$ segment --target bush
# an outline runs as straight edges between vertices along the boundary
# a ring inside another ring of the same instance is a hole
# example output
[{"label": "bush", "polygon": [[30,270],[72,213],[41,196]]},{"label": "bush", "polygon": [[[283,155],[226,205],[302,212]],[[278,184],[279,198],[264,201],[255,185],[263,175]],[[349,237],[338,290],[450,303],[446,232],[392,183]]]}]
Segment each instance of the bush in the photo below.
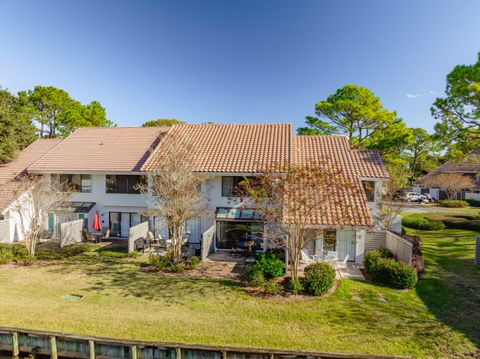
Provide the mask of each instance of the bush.
[{"label": "bush", "polygon": [[474,215],[459,215],[453,216],[434,215],[430,215],[428,218],[432,220],[437,220],[442,222],[448,228],[461,229],[477,231],[480,231],[480,220],[478,216]]},{"label": "bush", "polygon": [[378,248],[378,251],[381,257],[386,258],[394,258],[394,254],[387,248],[383,246]]},{"label": "bush", "polygon": [[466,199],[465,201],[471,206],[476,207],[480,207],[480,200],[470,199]]},{"label": "bush", "polygon": [[196,256],[191,256],[189,257],[188,257],[185,263],[186,267],[191,270],[197,268],[201,263],[201,259]]},{"label": "bush", "polygon": [[305,277],[304,282],[306,291],[311,294],[316,295],[321,295],[325,293],[332,288],[335,278],[335,271],[332,266],[326,263],[315,263],[307,266],[304,271],[305,273]]},{"label": "bush", "polygon": [[440,200],[438,203],[438,205],[442,207],[453,208],[461,208],[468,207],[469,203],[465,201],[461,200]]},{"label": "bush", "polygon": [[266,253],[261,253],[256,256],[256,265],[262,272],[266,278],[273,278],[283,276],[285,273],[285,267],[284,262],[280,260],[276,254],[265,252]]},{"label": "bush", "polygon": [[364,257],[364,267],[367,272],[372,275],[375,275],[375,271],[377,267],[377,261],[378,259],[382,259],[382,257],[379,251],[372,251],[367,253]]},{"label": "bush", "polygon": [[167,268],[169,271],[177,273],[182,272],[183,272],[184,268],[185,267],[181,264],[183,263],[176,262],[178,263],[169,262],[169,264]]},{"label": "bush", "polygon": [[413,288],[416,284],[418,279],[416,269],[406,264],[400,263],[393,259],[384,257],[382,255],[379,251],[372,251],[365,255],[364,264],[365,270],[370,274],[375,277],[376,280],[397,289]]},{"label": "bush", "polygon": [[264,292],[269,295],[276,295],[281,294],[283,288],[282,288],[281,284],[278,283],[271,279],[269,280],[264,282]]},{"label": "bush", "polygon": [[261,269],[255,264],[247,267],[244,274],[245,279],[249,284],[250,285],[254,287],[259,287],[263,285],[265,281],[265,277]]},{"label": "bush", "polygon": [[412,214],[414,215],[409,215],[403,218],[402,223],[405,227],[422,230],[440,230],[445,228],[444,222],[431,220],[419,214]]},{"label": "bush", "polygon": [[170,265],[170,261],[164,256],[149,255],[148,259],[148,263],[153,266],[156,270],[160,270],[162,271],[168,269]]},{"label": "bush", "polygon": [[2,247],[1,249],[0,247],[0,264],[6,264],[10,263],[14,261],[14,256],[11,250],[7,249],[9,248]]},{"label": "bush", "polygon": [[304,287],[302,283],[298,278],[295,278],[290,280],[288,288],[290,292],[294,294],[298,294],[304,291]]},{"label": "bush", "polygon": [[27,254],[27,256],[18,262],[20,264],[24,266],[29,266],[33,264],[36,260],[37,258],[33,256],[28,256]]}]

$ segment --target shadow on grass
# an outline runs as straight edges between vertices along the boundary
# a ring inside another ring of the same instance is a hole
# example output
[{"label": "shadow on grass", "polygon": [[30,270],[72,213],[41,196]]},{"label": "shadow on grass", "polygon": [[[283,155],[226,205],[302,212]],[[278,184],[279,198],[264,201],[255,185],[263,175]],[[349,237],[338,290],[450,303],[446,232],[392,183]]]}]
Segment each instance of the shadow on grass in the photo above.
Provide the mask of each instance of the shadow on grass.
[{"label": "shadow on grass", "polygon": [[152,300],[162,299],[182,303],[186,303],[192,298],[206,296],[211,297],[227,295],[240,285],[232,280],[217,280],[188,277],[180,273],[170,274],[142,271],[140,267],[141,261],[129,258],[117,258],[105,257],[92,252],[71,258],[59,264],[51,265],[49,271],[60,273],[79,271],[89,276],[91,285],[84,290],[94,291],[100,294],[110,294],[124,296],[130,296]]},{"label": "shadow on grass", "polygon": [[462,333],[472,341],[476,346],[480,347],[480,302],[480,266],[475,266],[472,259],[474,247],[473,243],[476,232],[457,230],[445,230],[436,232],[417,232],[422,238],[424,256],[426,260],[426,268],[427,272],[425,278],[421,280],[417,286],[418,295],[433,314],[446,325]]}]

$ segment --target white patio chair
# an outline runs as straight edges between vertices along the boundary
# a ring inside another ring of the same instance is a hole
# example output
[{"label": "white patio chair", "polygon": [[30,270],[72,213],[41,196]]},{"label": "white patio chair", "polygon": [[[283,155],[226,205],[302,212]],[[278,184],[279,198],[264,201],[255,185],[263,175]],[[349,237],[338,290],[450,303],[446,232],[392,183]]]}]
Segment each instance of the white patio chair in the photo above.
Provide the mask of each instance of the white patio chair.
[{"label": "white patio chair", "polygon": [[301,250],[301,263],[306,264],[304,265],[308,265],[316,262],[313,257],[314,256],[310,256],[303,250]]},{"label": "white patio chair", "polygon": [[345,268],[346,270],[347,266],[347,263],[349,259],[349,255],[347,254],[344,259],[339,263],[341,263],[341,267]]},{"label": "white patio chair", "polygon": [[331,257],[335,259],[338,259],[338,252],[336,251],[328,251],[327,254],[327,256]]}]

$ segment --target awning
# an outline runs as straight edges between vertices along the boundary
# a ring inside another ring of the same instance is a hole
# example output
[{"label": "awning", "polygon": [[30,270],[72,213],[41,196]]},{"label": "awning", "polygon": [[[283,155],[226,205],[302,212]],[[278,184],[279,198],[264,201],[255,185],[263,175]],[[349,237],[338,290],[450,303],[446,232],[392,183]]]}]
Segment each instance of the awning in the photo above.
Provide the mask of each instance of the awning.
[{"label": "awning", "polygon": [[262,215],[260,211],[252,209],[231,208],[225,207],[216,207],[216,214],[215,218],[218,220],[237,220],[250,221],[254,220],[261,221],[262,219]]},{"label": "awning", "polygon": [[56,209],[56,211],[61,212],[65,212],[84,213],[88,213],[93,209],[96,204],[95,202],[69,202],[68,204],[61,206]]}]

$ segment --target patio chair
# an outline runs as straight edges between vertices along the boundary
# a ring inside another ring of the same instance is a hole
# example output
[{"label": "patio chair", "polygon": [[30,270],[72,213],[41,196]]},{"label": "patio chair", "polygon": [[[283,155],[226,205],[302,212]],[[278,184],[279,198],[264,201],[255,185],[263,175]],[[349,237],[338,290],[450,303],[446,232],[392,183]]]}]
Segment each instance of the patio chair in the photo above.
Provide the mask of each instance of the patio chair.
[{"label": "patio chair", "polygon": [[341,263],[341,267],[343,268],[347,268],[347,263],[349,259],[349,255],[347,254],[343,260],[339,263],[337,265]]},{"label": "patio chair", "polygon": [[107,229],[104,236],[101,239],[101,241],[106,241],[110,238],[111,230],[109,229]]},{"label": "patio chair", "polygon": [[98,243],[98,238],[93,235],[93,234],[88,231],[85,230],[84,232],[85,238],[87,243]]},{"label": "patio chair", "polygon": [[146,244],[144,239],[140,238],[134,241],[134,249],[139,252],[141,250],[143,254],[145,252]]},{"label": "patio chair", "polygon": [[300,262],[306,265],[308,265],[316,262],[313,256],[308,255],[304,250],[301,250],[301,258]]}]

